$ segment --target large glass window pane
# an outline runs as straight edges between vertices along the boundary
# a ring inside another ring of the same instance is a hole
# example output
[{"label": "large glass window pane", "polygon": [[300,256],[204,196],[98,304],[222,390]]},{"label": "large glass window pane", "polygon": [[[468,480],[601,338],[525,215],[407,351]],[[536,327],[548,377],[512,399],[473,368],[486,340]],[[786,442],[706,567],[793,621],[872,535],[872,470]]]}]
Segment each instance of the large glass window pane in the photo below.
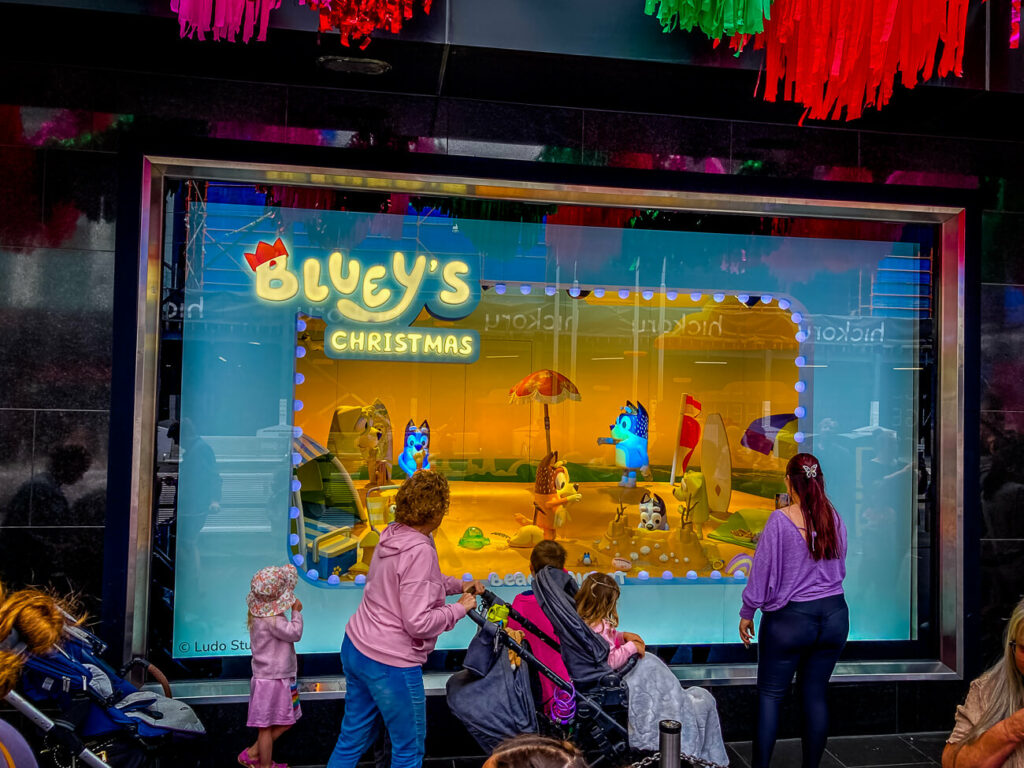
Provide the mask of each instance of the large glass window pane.
[{"label": "large glass window pane", "polygon": [[[530,545],[552,536],[566,547],[572,572],[611,571],[623,584],[620,621],[654,645],[685,647],[676,660],[744,658],[735,647],[739,600],[762,527],[784,491],[784,465],[799,450],[815,453],[849,533],[848,578],[855,656],[884,647],[912,655],[933,653],[930,555],[933,517],[929,470],[933,446],[932,235],[927,227],[623,210],[295,190],[293,194],[250,187],[182,182],[168,205],[157,517],[150,641],[192,671],[204,669],[202,659],[246,654],[245,597],[252,574],[264,565],[293,561],[301,573],[300,595],[310,616],[300,652],[333,653],[358,602],[379,533],[387,524],[396,486],[420,466],[439,470],[451,481],[453,505],[435,539],[443,571],[486,580],[507,599],[528,585]],[[469,623],[441,637],[438,648],[464,648],[473,628]]]}]

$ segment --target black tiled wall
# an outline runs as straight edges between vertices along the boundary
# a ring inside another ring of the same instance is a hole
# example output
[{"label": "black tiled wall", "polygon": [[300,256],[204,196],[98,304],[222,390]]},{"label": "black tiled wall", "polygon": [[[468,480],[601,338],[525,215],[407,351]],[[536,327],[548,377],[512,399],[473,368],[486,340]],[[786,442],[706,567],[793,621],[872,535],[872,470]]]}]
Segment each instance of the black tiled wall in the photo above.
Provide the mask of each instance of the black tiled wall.
[{"label": "black tiled wall", "polygon": [[80,596],[85,610],[97,616],[102,574],[96,566],[106,517],[106,483],[110,396],[114,224],[116,211],[115,153],[62,149],[31,138],[42,131],[64,135],[81,129],[80,120],[88,115],[70,116],[55,110],[0,107],[0,206],[0,329],[0,577],[8,587],[39,585]]},{"label": "black tiled wall", "polygon": [[1024,595],[1024,390],[1021,385],[1024,368],[1020,353],[1024,339],[1024,282],[1021,275],[1020,241],[1014,236],[1022,217],[1015,213],[990,213],[986,218],[986,231],[989,241],[981,289],[981,497],[978,511],[981,515],[981,589],[984,597],[980,612],[983,649],[992,657],[997,655],[1001,633],[1014,606]]},{"label": "black tiled wall", "polygon": [[[6,63],[0,79],[0,432],[0,577],[10,584],[39,583],[80,591],[93,612],[98,598],[109,415],[117,150],[126,135],[158,137],[163,143],[194,137],[374,149],[391,154],[412,152],[675,171],[978,189],[984,197],[981,318],[970,318],[969,332],[981,334],[983,500],[969,499],[967,514],[983,518],[982,571],[967,577],[982,580],[982,656],[994,655],[1001,623],[1024,589],[1024,525],[1016,522],[1024,485],[1017,435],[1024,427],[1024,394],[1019,350],[1024,342],[1024,261],[1019,250],[1024,228],[1024,144],[886,133],[875,116],[871,132],[842,124],[807,126],[538,106],[462,99],[183,78],[128,72]],[[836,734],[947,728],[962,684],[896,683],[834,687]],[[753,715],[753,692],[744,688],[716,688],[728,738],[748,737]],[[85,474],[58,486],[48,477],[50,456],[78,445],[90,456]],[[319,717],[337,720],[338,706],[313,703]],[[438,734],[450,729],[440,713]]]}]

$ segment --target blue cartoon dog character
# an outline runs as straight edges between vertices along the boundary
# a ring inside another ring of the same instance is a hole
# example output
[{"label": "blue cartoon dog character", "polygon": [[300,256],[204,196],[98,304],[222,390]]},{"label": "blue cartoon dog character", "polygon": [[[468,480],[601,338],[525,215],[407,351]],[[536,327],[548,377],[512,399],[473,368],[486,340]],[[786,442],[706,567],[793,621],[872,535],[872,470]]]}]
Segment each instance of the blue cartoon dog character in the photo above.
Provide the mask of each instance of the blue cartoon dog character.
[{"label": "blue cartoon dog character", "polygon": [[598,438],[598,444],[615,444],[615,457],[616,465],[624,470],[619,486],[635,487],[637,470],[645,477],[650,478],[648,450],[648,436],[649,418],[646,409],[638,402],[635,406],[628,400],[614,424],[610,426],[611,437]]},{"label": "blue cartoon dog character", "polygon": [[403,449],[398,459],[398,464],[409,478],[419,469],[430,469],[429,458],[429,440],[430,432],[428,423],[425,419],[418,428],[410,418],[405,428]]}]

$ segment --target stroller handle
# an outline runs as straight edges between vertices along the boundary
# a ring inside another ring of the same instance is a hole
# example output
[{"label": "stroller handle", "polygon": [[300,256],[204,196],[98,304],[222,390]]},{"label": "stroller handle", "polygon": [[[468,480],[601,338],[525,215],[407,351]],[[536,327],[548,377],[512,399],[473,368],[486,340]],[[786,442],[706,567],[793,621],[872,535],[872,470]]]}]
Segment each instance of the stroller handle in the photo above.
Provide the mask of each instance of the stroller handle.
[{"label": "stroller handle", "polygon": [[532,621],[516,610],[508,603],[491,591],[485,589],[480,596],[485,608],[490,609],[494,604],[508,607],[508,617],[518,622],[521,627],[531,633],[540,641],[557,652],[561,653],[560,643],[539,627]]},{"label": "stroller handle", "polygon": [[495,604],[503,605],[507,603],[491,591],[485,589],[481,595],[481,598],[487,607],[489,607]]}]

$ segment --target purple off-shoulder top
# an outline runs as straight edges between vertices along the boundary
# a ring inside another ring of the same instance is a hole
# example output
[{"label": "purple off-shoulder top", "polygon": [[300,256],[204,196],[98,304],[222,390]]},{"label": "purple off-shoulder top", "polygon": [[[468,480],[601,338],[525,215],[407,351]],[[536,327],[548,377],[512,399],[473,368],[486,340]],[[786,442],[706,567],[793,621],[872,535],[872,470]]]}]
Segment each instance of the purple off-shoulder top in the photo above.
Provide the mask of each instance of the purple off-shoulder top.
[{"label": "purple off-shoulder top", "polygon": [[803,602],[843,594],[842,583],[846,573],[845,560],[847,548],[847,534],[842,519],[837,515],[840,555],[837,559],[814,561],[802,533],[782,510],[775,510],[769,518],[759,538],[749,579],[742,595],[741,618],[752,619],[758,607],[764,612],[779,610],[790,602]]}]

